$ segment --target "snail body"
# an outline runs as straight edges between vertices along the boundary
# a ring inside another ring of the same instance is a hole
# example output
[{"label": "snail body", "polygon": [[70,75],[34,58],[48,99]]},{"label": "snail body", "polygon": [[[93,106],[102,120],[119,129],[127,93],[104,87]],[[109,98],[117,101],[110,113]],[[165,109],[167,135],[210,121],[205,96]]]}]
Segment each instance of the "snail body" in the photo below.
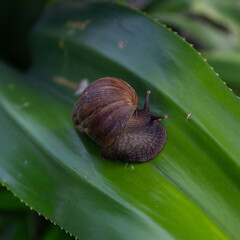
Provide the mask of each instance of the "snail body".
[{"label": "snail body", "polygon": [[116,160],[121,160],[135,162],[145,162],[155,157],[163,148],[166,141],[167,135],[165,127],[157,123],[157,122],[166,117],[166,115],[160,116],[152,115],[149,111],[149,99],[150,91],[147,91],[146,102],[145,100],[144,108],[140,110],[138,108],[138,101],[136,93],[132,87],[122,80],[115,78],[106,77],[97,80],[91,84],[84,90],[79,99],[74,106],[72,114],[72,120],[80,132],[88,136],[101,146],[101,157]]}]

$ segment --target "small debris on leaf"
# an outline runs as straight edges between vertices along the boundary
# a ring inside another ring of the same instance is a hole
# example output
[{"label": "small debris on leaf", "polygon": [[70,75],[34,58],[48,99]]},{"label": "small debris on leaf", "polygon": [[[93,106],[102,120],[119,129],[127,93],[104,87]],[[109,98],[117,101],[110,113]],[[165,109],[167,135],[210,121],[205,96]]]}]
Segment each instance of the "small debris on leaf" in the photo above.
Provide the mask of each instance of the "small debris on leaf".
[{"label": "small debris on leaf", "polygon": [[8,87],[11,91],[14,87],[14,84],[9,84]]},{"label": "small debris on leaf", "polygon": [[53,78],[53,81],[58,84],[61,85],[62,85],[75,90],[78,89],[78,84],[75,83],[70,81],[71,80],[69,80],[65,78],[60,76],[57,76]]},{"label": "small debris on leaf", "polygon": [[66,23],[67,27],[68,27],[72,30],[75,31],[73,30],[78,30],[83,31],[87,26],[88,25],[89,25],[91,21],[90,20],[86,20],[84,21],[69,21]]},{"label": "small debris on leaf", "polygon": [[192,113],[189,113],[186,118],[187,121],[192,115]]},{"label": "small debris on leaf", "polygon": [[118,46],[121,50],[122,49],[125,47],[126,43],[126,41],[124,40],[120,40],[122,41],[118,41]]},{"label": "small debris on leaf", "polygon": [[89,82],[87,78],[84,78],[80,81],[77,91],[76,90],[74,95],[81,95],[82,92],[86,89],[89,84]]}]

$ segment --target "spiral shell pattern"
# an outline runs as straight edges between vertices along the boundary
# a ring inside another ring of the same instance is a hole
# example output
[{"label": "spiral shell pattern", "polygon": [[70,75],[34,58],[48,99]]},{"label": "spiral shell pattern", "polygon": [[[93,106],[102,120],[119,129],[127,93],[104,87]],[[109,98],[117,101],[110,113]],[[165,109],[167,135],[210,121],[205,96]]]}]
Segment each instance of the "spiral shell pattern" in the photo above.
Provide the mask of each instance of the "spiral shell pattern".
[{"label": "spiral shell pattern", "polygon": [[118,134],[120,133],[134,113],[138,106],[138,99],[135,90],[128,84],[124,81],[116,78],[105,77],[97,80],[89,85],[84,91],[77,102],[75,104],[72,114],[72,119],[77,128],[92,139],[101,146],[104,147],[110,146],[113,142]]}]

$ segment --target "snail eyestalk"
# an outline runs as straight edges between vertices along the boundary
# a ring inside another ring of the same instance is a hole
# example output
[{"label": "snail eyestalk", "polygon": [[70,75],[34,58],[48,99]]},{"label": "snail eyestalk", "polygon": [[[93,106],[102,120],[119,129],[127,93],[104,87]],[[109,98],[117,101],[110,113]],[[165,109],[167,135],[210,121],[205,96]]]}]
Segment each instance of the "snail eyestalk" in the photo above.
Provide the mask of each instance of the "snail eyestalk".
[{"label": "snail eyestalk", "polygon": [[[147,93],[145,101],[143,110],[146,112],[149,112],[149,98],[151,93],[149,89],[147,92]],[[168,118],[168,115],[152,115],[151,113],[151,120],[155,122],[158,122],[162,120],[160,119],[164,119]]]},{"label": "snail eyestalk", "polygon": [[168,115],[151,115],[151,120],[155,122],[158,122],[162,120],[160,119],[164,119],[168,118]]},{"label": "snail eyestalk", "polygon": [[151,92],[148,90],[147,93],[144,106],[143,110],[146,112],[149,112],[149,97]]}]

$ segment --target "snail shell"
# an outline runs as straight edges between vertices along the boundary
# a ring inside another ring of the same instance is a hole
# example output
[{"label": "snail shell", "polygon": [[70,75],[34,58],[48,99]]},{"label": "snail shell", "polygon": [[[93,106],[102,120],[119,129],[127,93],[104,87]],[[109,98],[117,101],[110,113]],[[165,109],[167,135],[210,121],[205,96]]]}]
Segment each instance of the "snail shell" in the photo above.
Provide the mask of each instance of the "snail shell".
[{"label": "snail shell", "polygon": [[110,158],[116,160],[120,160],[138,162],[144,162],[149,160],[156,156],[162,149],[166,141],[167,134],[165,128],[156,122],[167,116],[154,116],[149,111],[149,99],[150,91],[148,91],[145,104],[142,110],[138,110],[138,100],[135,90],[128,84],[124,81],[116,78],[107,77],[99,79],[88,86],[75,104],[72,114],[72,120],[80,132],[88,136],[98,144],[101,146],[101,156],[105,158]]}]

